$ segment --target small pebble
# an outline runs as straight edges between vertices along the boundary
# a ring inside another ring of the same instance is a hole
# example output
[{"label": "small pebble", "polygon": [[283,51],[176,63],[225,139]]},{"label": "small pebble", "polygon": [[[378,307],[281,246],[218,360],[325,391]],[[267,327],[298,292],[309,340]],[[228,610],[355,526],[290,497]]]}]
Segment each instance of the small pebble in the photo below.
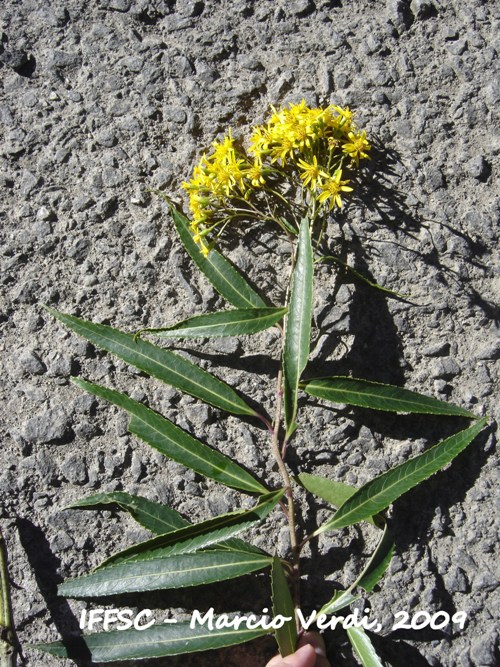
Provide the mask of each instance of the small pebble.
[{"label": "small pebble", "polygon": [[20,354],[19,363],[25,375],[40,375],[46,372],[46,367],[40,358],[35,352],[31,351],[26,351]]},{"label": "small pebble", "polygon": [[71,433],[71,426],[66,412],[60,407],[56,408],[50,409],[27,420],[24,424],[22,430],[22,434],[25,440],[33,444],[57,443],[66,441]]},{"label": "small pebble", "polygon": [[489,166],[485,159],[481,156],[477,156],[469,160],[466,165],[466,169],[468,174],[473,178],[480,181],[484,180],[488,176],[489,172]]}]

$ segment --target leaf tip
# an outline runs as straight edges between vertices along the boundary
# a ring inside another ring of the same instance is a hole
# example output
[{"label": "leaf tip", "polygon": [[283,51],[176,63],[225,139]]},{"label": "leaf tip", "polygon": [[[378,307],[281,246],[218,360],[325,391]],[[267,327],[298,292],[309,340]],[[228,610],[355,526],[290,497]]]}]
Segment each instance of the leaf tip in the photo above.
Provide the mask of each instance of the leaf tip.
[{"label": "leaf tip", "polygon": [[136,343],[141,339],[142,334],[148,330],[146,329],[140,329],[134,334],[133,335],[133,342]]}]

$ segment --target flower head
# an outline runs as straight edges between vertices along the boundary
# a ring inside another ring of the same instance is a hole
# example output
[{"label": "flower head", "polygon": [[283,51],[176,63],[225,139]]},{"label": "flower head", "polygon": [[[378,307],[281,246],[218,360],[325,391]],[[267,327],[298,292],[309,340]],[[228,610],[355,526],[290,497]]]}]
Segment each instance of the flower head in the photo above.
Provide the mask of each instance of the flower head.
[{"label": "flower head", "polygon": [[309,186],[311,190],[315,190],[317,186],[321,171],[318,162],[316,155],[313,155],[310,163],[300,159],[296,162],[301,171],[300,177],[303,181],[304,186]]},{"label": "flower head", "polygon": [[323,179],[320,185],[321,191],[317,198],[320,203],[326,203],[329,199],[329,209],[331,210],[335,204],[340,208],[344,207],[340,196],[342,192],[351,192],[354,188],[347,186],[348,180],[341,181],[342,171],[343,170],[339,169],[331,176],[323,172],[322,175]]},{"label": "flower head", "polygon": [[250,185],[255,188],[260,188],[265,184],[264,169],[261,160],[256,159],[252,165],[248,166],[248,168],[244,171],[244,175],[247,180],[250,181]]},{"label": "flower head", "polygon": [[342,149],[344,153],[346,153],[358,166],[360,158],[363,159],[369,158],[367,152],[372,148],[366,138],[366,132],[362,131],[361,133],[349,132],[348,135],[348,141],[343,144]]},{"label": "flower head", "polygon": [[317,217],[343,205],[342,197],[353,190],[343,173],[357,169],[361,160],[366,159],[371,148],[364,131],[358,131],[354,122],[354,113],[349,108],[331,105],[324,108],[309,107],[305,100],[280,108],[271,108],[272,113],[266,123],[253,127],[247,142],[236,140],[230,130],[220,139],[214,141],[209,151],[202,156],[190,180],[181,184],[188,194],[192,219],[191,228],[203,254],[207,254],[214,243],[214,239],[228,224],[236,219],[274,221],[288,233],[293,232],[296,215],[310,215],[313,223]]},{"label": "flower head", "polygon": [[354,114],[349,108],[350,107],[343,108],[333,105],[332,108],[336,111],[338,115],[335,119],[335,121],[338,127],[341,127],[344,132],[348,132],[352,126]]}]

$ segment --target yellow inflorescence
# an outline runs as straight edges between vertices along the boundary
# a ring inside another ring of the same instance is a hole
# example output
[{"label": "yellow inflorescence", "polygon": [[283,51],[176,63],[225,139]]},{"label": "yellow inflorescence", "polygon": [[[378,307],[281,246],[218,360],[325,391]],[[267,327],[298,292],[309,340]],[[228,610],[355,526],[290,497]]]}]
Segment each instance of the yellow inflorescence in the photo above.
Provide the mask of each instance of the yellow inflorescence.
[{"label": "yellow inflorescence", "polygon": [[[332,210],[334,206],[342,207],[341,195],[352,191],[348,179],[343,178],[343,172],[359,166],[360,160],[367,158],[371,147],[364,131],[360,132],[355,128],[352,110],[333,105],[323,108],[309,108],[303,99],[299,104],[293,104],[281,109],[272,108],[272,114],[267,124],[254,127],[247,148],[234,139],[230,130],[222,140],[213,142],[210,152],[203,155],[190,181],[182,184],[188,193],[192,218],[191,229],[205,256],[211,247],[208,238],[214,230],[218,230],[237,217],[259,217],[259,204],[265,201],[267,212],[272,208],[270,201],[273,197],[283,197],[281,193],[287,185],[302,193],[300,201],[313,210]],[[264,209],[262,219],[273,219]]]}]

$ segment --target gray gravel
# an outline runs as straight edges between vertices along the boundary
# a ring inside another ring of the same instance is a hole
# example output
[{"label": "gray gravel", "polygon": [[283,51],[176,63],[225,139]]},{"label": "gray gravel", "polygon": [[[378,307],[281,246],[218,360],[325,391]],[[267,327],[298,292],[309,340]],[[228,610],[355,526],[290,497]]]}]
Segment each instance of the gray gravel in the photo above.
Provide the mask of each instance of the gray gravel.
[{"label": "gray gravel", "polygon": [[[381,284],[409,296],[412,303],[389,300],[348,279],[339,290],[333,268],[318,272],[313,365],[316,372],[346,373],[405,385],[495,417],[499,347],[495,305],[500,290],[496,244],[498,237],[498,23],[494,3],[487,0],[286,1],[119,0],[81,1],[4,0],[0,9],[0,166],[2,383],[2,446],[0,450],[0,525],[8,543],[15,620],[22,644],[53,639],[76,630],[81,604],[56,598],[56,585],[62,578],[83,573],[114,551],[145,536],[132,520],[115,512],[63,511],[73,500],[98,491],[123,490],[168,503],[196,521],[236,507],[241,499],[158,455],[127,434],[125,416],[78,391],[67,379],[73,373],[127,390],[264,476],[275,476],[263,432],[152,382],[65,331],[42,310],[41,303],[133,331],[145,326],[160,326],[223,303],[180,250],[164,205],[147,190],[160,187],[176,199],[200,152],[229,125],[235,133],[265,119],[270,104],[297,102],[349,104],[376,144],[362,190],[346,209],[343,242],[336,225],[330,227],[331,248]],[[384,625],[377,647],[389,665],[487,667],[498,664],[498,600],[495,423],[447,470],[398,502],[392,513],[398,550],[380,591],[370,597],[372,612]],[[449,433],[455,423],[361,415],[310,407],[301,414],[304,428],[295,441],[296,469],[319,472],[359,485]],[[270,407],[272,377],[264,355],[277,350],[274,334],[264,333],[242,343],[229,339],[198,346],[205,368],[229,355],[219,375],[244,394]],[[305,606],[317,609],[334,586],[351,582],[374,538],[348,530],[323,538],[314,552]],[[283,247],[262,229],[229,243],[231,256],[273,299],[281,299]],[[218,588],[153,598],[153,603],[179,613],[200,602],[257,611],[266,605],[266,583],[234,582],[222,604]],[[271,639],[209,655],[160,661],[165,666],[263,665],[274,649]],[[392,631],[394,612],[468,612],[465,629]],[[255,539],[260,545],[286,552],[287,539],[278,515]],[[326,634],[333,665],[353,665],[340,638]],[[29,666],[73,665],[26,649]],[[327,516],[325,508],[316,512],[304,501],[304,518],[312,522]],[[326,574],[330,585],[318,580],[317,572]]]}]

